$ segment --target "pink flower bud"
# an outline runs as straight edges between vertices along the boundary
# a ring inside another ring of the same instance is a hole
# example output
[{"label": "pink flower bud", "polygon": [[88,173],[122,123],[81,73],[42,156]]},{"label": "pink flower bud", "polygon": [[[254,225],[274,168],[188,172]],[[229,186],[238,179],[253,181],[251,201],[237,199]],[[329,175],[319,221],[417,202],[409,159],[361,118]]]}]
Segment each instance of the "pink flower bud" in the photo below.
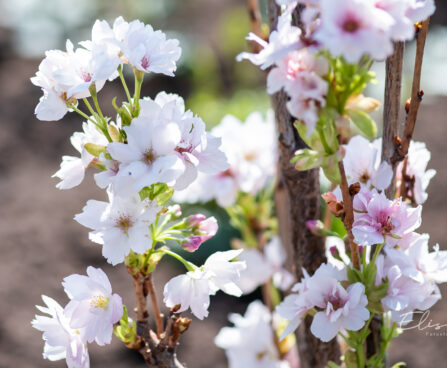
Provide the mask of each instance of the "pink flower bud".
[{"label": "pink flower bud", "polygon": [[207,218],[201,214],[198,214],[191,216],[187,219],[187,223],[191,225],[193,233],[193,236],[187,241],[182,244],[182,248],[188,251],[193,252],[197,250],[203,242],[213,237],[217,233],[218,227],[217,220],[213,217]]}]

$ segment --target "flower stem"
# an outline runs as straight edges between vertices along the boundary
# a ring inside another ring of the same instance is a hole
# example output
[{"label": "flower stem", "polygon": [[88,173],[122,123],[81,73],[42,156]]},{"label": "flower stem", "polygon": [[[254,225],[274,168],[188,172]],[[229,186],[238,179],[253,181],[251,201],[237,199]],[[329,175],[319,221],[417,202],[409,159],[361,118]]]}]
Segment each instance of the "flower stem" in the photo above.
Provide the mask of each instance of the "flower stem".
[{"label": "flower stem", "polygon": [[349,191],[349,188],[344,168],[343,161],[340,161],[338,165],[341,176],[341,182],[340,186],[342,193],[344,208],[345,215],[343,221],[347,231],[350,246],[351,254],[352,261],[354,268],[360,270],[360,259],[358,245],[355,243],[354,238],[352,231],[352,227],[354,219],[353,203],[353,199]]},{"label": "flower stem", "polygon": [[156,325],[157,335],[160,336],[163,332],[164,329],[162,316],[159,308],[155,291],[154,285],[152,279],[152,275],[150,275],[149,274],[147,283],[149,294],[151,298],[152,306],[153,308]]},{"label": "flower stem", "polygon": [[132,105],[132,99],[126,82],[122,71],[122,66],[121,64],[118,68],[118,72],[124,89],[129,103],[130,104]]},{"label": "flower stem", "polygon": [[186,260],[182,257],[176,253],[171,251],[167,249],[160,248],[159,250],[168,255],[176,259],[182,263],[188,271],[195,271],[198,267],[192,263]]},{"label": "flower stem", "polygon": [[86,119],[91,121],[96,125],[97,125],[95,121],[89,117],[89,116],[72,104],[67,104],[68,107],[73,110]]},{"label": "flower stem", "polygon": [[133,101],[134,103],[132,111],[132,116],[135,117],[139,115],[140,106],[139,102],[141,89],[144,77],[144,72],[134,69],[135,83],[134,97]]}]

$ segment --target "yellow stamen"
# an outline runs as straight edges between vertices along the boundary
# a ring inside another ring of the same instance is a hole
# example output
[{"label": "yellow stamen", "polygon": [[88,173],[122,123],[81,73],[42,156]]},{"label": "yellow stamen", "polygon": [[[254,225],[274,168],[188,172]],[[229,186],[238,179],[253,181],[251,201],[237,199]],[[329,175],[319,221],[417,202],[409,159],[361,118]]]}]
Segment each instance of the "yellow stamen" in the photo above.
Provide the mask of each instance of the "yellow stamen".
[{"label": "yellow stamen", "polygon": [[105,297],[101,295],[97,295],[92,298],[90,302],[90,306],[95,308],[99,308],[106,309],[109,299],[110,298],[105,298]]}]

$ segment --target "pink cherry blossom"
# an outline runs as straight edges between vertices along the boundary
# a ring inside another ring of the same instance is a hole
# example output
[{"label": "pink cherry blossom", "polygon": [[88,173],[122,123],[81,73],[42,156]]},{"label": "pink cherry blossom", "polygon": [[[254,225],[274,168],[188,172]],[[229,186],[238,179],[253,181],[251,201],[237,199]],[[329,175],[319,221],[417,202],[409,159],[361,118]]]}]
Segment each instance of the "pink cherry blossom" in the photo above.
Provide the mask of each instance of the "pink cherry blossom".
[{"label": "pink cherry blossom", "polygon": [[369,192],[363,188],[361,192],[354,197],[354,221],[352,231],[357,243],[365,246],[384,243],[391,247],[395,246],[402,237],[412,232],[421,225],[421,207],[411,208],[399,199],[391,200],[387,199],[383,193]]},{"label": "pink cherry blossom", "polygon": [[321,12],[321,27],[315,34],[315,38],[326,48],[330,51],[333,56],[342,56],[349,62],[354,63],[359,61],[363,55],[367,54],[378,60],[382,60],[392,53],[393,49],[392,41],[389,35],[389,31],[395,22],[389,13],[375,7],[372,1],[356,0],[342,0],[334,2],[333,0],[320,0]]}]

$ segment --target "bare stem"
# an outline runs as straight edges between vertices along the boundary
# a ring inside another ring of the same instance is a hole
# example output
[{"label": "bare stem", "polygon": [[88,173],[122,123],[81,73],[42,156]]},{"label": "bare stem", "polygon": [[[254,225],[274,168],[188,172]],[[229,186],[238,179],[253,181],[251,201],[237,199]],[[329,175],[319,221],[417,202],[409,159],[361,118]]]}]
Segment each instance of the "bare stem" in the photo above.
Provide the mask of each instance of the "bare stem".
[{"label": "bare stem", "polygon": [[360,259],[358,245],[355,243],[354,238],[352,231],[352,227],[354,220],[353,200],[352,196],[349,191],[349,188],[345,172],[343,161],[339,161],[339,169],[341,176],[341,182],[340,186],[342,193],[344,208],[344,216],[343,221],[346,228],[349,242],[350,246],[351,254],[353,265],[356,269],[360,270]]},{"label": "bare stem", "polygon": [[147,282],[148,291],[151,298],[152,305],[154,313],[155,321],[156,325],[157,335],[159,336],[163,333],[163,329],[164,329],[162,316],[159,308],[155,291],[154,286],[152,279],[152,275],[149,275]]},{"label": "bare stem", "polygon": [[397,140],[394,154],[391,161],[395,165],[404,159],[408,152],[409,146],[413,135],[418,113],[419,108],[424,92],[420,88],[421,75],[422,69],[423,57],[430,18],[421,23],[416,36],[416,52],[412,86],[411,99],[409,104],[408,111],[403,133],[401,139]]}]

